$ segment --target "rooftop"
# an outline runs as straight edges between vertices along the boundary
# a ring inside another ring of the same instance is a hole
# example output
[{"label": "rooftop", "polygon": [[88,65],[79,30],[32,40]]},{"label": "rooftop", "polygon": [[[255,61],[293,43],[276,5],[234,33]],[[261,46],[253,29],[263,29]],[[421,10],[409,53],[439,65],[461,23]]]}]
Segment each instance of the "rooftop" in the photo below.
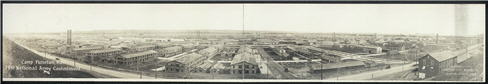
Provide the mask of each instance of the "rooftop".
[{"label": "rooftop", "polygon": [[109,49],[94,50],[87,52],[89,53],[95,54],[98,53],[107,53],[112,52],[123,51],[121,49],[113,48],[111,48]]},{"label": "rooftop", "polygon": [[207,69],[208,69],[215,65],[216,63],[208,61],[204,61],[203,64],[199,65],[198,68]]},{"label": "rooftop", "polygon": [[242,53],[246,52],[250,53],[253,52],[251,48],[248,46],[241,46],[238,51],[238,53]]},{"label": "rooftop", "polygon": [[231,65],[234,64],[242,62],[245,62],[257,65],[257,63],[256,59],[259,59],[259,56],[254,54],[252,54],[248,52],[243,52],[245,53],[242,53],[235,55],[232,61],[231,60]]},{"label": "rooftop", "polygon": [[460,50],[458,51],[445,51],[432,53],[426,54],[432,56],[433,58],[440,62],[441,62],[448,59],[455,57],[461,54],[464,54],[462,53],[466,51]]},{"label": "rooftop", "polygon": [[75,51],[81,51],[88,50],[101,49],[104,47],[102,46],[86,46],[84,47],[72,49]]},{"label": "rooftop", "polygon": [[130,58],[137,57],[150,54],[154,54],[158,52],[155,51],[153,50],[150,50],[146,51],[139,52],[128,54],[122,55],[122,57],[126,58]]},{"label": "rooftop", "polygon": [[205,56],[195,53],[189,53],[191,54],[187,54],[182,56],[177,59],[175,59],[179,62],[186,64],[191,64],[189,63],[199,60],[197,59],[201,59]]},{"label": "rooftop", "polygon": [[206,53],[210,53],[217,52],[217,48],[213,47],[209,47],[205,49],[199,51],[200,54]]}]

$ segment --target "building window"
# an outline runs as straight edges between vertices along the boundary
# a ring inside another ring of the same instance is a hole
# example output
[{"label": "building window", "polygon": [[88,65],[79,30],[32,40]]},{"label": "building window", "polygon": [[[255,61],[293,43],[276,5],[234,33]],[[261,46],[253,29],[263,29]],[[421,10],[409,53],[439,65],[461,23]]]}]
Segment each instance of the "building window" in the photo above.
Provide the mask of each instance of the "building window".
[{"label": "building window", "polygon": [[434,61],[431,61],[431,65],[434,65]]},{"label": "building window", "polygon": [[422,64],[425,65],[426,65],[426,60],[424,59],[422,59]]}]

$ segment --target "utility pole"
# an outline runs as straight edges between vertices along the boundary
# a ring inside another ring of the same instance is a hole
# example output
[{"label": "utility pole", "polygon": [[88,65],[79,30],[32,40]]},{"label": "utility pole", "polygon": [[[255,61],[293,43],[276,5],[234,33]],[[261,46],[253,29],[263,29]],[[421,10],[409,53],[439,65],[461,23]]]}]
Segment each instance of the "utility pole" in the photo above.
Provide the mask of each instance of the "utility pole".
[{"label": "utility pole", "polygon": [[[337,73],[336,79],[339,80],[339,76],[340,76],[339,72],[340,70],[340,66],[337,70],[336,75]],[[342,60],[339,60],[338,63],[342,63]]]},{"label": "utility pole", "polygon": [[243,71],[241,71],[242,79],[246,78],[244,76],[244,65],[240,65],[242,66],[241,70]]},{"label": "utility pole", "polygon": [[435,43],[438,44],[439,33],[438,35],[438,33],[436,34]]},{"label": "utility pole", "polygon": [[319,70],[321,73],[321,78],[320,76],[321,80],[323,80],[323,70],[322,72],[323,68],[323,64],[324,63],[320,62],[321,69]]},{"label": "utility pole", "polygon": [[140,75],[140,79],[142,79],[142,73],[143,72],[139,71],[140,63],[141,62],[137,61],[137,69],[136,67],[137,73],[138,71]]},{"label": "utility pole", "polygon": [[212,75],[212,79],[214,79],[215,72],[213,71],[215,70],[211,70],[210,72]]},{"label": "utility pole", "polygon": [[340,76],[339,72],[340,70],[340,66],[337,70],[336,75],[337,73],[336,79],[339,80],[339,76]]},{"label": "utility pole", "polygon": [[371,79],[374,78],[373,73],[371,75]]},{"label": "utility pole", "polygon": [[334,31],[333,33],[333,39],[332,39],[334,43],[336,40],[336,35]]},{"label": "utility pole", "polygon": [[415,59],[414,57],[415,64],[418,64],[418,50],[419,52],[418,46],[415,46],[415,52],[416,50],[415,55]]},{"label": "utility pole", "polygon": [[[159,68],[156,67],[156,70],[154,72],[155,75],[155,79],[157,79],[157,73],[158,75],[157,71],[158,73],[157,69]],[[155,66],[159,65],[158,64],[157,60],[155,63],[154,61],[155,65]]]},{"label": "utility pole", "polygon": [[76,67],[76,63],[74,58],[73,60],[73,64],[75,68]]},{"label": "utility pole", "polygon": [[187,67],[189,72],[188,78],[191,78],[192,68],[189,66]]},{"label": "utility pole", "polygon": [[88,65],[90,66],[90,71],[94,71],[92,69],[92,65]]},{"label": "utility pole", "polygon": [[[90,56],[92,64],[95,64],[93,63],[94,61],[93,56]],[[90,66],[90,71],[92,71],[92,65],[88,65]]]},{"label": "utility pole", "polygon": [[[267,74],[266,76],[268,76],[265,78],[269,79],[269,73],[270,75],[269,71],[269,67],[268,66],[266,70]],[[268,62],[267,60],[266,62]]]},{"label": "utility pole", "polygon": [[[406,56],[404,54],[403,57],[405,60],[403,60],[403,64],[405,64]],[[402,71],[404,71],[404,66],[402,64]]]}]

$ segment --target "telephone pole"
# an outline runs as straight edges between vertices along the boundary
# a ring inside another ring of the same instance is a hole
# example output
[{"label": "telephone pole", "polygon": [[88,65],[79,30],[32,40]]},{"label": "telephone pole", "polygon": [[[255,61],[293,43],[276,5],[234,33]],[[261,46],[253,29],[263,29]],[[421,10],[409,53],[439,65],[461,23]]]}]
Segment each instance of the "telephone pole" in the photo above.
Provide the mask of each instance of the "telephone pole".
[{"label": "telephone pole", "polygon": [[320,70],[321,74],[321,78],[320,76],[321,80],[323,80],[323,70],[322,72],[323,68],[323,64],[324,63],[320,62],[321,69]]}]

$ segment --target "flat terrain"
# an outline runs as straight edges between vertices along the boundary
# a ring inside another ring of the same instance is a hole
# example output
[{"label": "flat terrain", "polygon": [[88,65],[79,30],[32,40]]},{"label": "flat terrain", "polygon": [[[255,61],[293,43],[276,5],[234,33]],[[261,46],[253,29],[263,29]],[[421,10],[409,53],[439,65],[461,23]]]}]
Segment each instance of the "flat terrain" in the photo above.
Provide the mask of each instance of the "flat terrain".
[{"label": "flat terrain", "polygon": [[[36,54],[29,51],[15,44],[11,41],[7,39],[4,38],[2,39],[3,43],[3,53],[3,61],[2,59],[3,65],[19,66],[30,66],[28,67],[37,66],[41,66],[50,67],[54,66],[59,67],[67,67],[67,65],[55,64],[57,65],[47,64],[42,64],[44,65],[36,64],[21,64],[22,61],[27,60],[48,60],[50,59],[45,59],[41,57]],[[94,78],[96,77],[88,73],[80,71],[53,71],[49,72],[52,74],[47,74],[42,70],[8,70],[7,71],[6,66],[3,66],[3,77],[6,78]]]}]

